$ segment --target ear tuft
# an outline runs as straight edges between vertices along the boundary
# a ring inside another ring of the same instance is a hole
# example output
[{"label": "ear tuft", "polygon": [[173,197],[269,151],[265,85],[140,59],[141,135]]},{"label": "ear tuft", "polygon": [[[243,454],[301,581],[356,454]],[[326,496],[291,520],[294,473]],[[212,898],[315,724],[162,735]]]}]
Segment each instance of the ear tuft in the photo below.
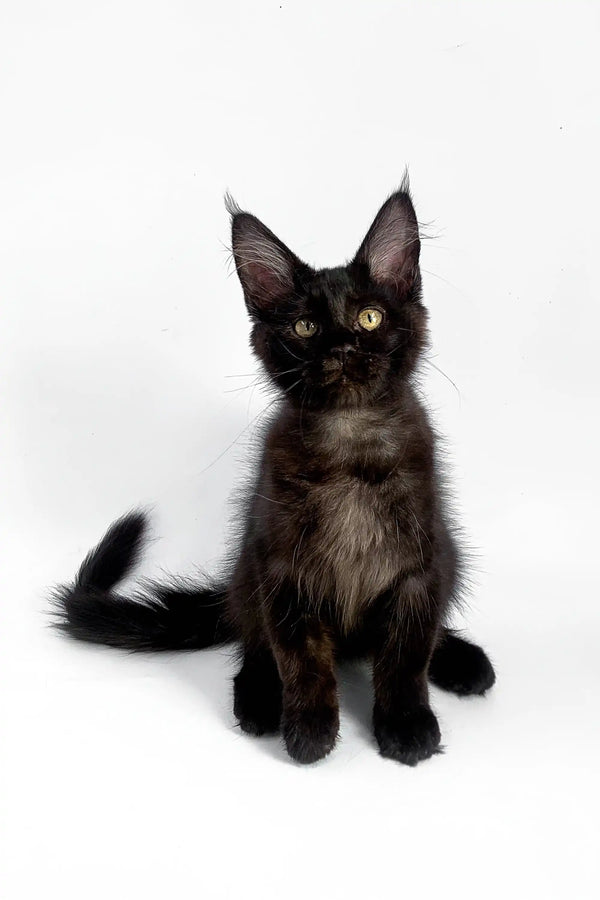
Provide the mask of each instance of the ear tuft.
[{"label": "ear tuft", "polygon": [[232,195],[229,191],[226,191],[224,195],[224,203],[227,211],[231,218],[232,218],[243,210],[241,208],[237,203]]},{"label": "ear tuft", "polygon": [[420,250],[419,228],[409,191],[408,174],[405,172],[400,189],[389,197],[377,214],[355,258],[355,262],[367,265],[371,278],[376,282],[402,290],[410,290],[418,277],[418,265]]}]

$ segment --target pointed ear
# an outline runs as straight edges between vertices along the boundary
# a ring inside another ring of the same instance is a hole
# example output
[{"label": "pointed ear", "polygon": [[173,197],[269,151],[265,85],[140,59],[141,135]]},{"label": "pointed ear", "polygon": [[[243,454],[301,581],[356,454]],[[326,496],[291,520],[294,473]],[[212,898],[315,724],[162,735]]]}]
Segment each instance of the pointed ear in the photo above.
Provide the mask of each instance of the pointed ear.
[{"label": "pointed ear", "polygon": [[389,197],[378,213],[357,253],[354,262],[368,266],[370,276],[375,282],[390,286],[400,290],[409,290],[418,278],[418,264],[420,251],[419,228],[406,181],[400,190]]},{"label": "pointed ear", "polygon": [[226,206],[232,218],[232,249],[238,275],[243,288],[247,305],[252,309],[267,310],[276,306],[279,301],[294,290],[294,277],[297,272],[307,268],[262,222],[252,215],[241,210],[230,197],[226,197]]}]

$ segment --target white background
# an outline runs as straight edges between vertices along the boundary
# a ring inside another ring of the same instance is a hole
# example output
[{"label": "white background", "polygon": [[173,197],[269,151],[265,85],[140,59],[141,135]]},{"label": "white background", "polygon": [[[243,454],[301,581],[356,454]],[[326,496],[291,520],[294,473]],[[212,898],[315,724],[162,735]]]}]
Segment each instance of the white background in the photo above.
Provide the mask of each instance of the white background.
[{"label": "white background", "polygon": [[[5,3],[0,28],[0,181],[2,612],[1,880],[3,897],[351,898],[397,896],[589,898],[595,894],[594,855],[597,851],[599,631],[597,559],[598,457],[598,54],[600,3],[586,2],[204,2]],[[439,426],[448,436],[465,526],[476,552],[468,631],[488,648],[497,666],[498,684],[489,698],[464,700],[432,691],[448,752],[413,770],[379,758],[369,731],[369,682],[361,668],[342,672],[342,741],[332,757],[309,769],[291,765],[276,739],[245,738],[232,723],[230,650],[140,658],[67,642],[45,628],[46,587],[71,578],[83,555],[116,516],[140,503],[153,504],[155,536],[142,571],[215,569],[227,535],[227,496],[243,474],[245,450],[267,399],[253,383],[241,289],[227,265],[228,222],[221,197],[227,188],[312,264],[336,265],[354,252],[382,200],[397,186],[408,163],[419,220],[429,224],[421,260],[434,340],[430,360],[451,378],[460,393],[431,365],[423,378]]]}]

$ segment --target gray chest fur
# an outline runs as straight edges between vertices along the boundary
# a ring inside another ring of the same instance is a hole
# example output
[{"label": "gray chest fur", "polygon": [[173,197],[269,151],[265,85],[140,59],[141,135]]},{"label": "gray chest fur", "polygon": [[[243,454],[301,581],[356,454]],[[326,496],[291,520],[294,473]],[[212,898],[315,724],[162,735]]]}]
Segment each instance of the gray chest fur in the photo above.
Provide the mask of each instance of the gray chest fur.
[{"label": "gray chest fur", "polygon": [[298,558],[299,579],[310,595],[317,597],[328,596],[335,604],[344,627],[350,627],[363,607],[389,587],[400,569],[400,536],[396,520],[388,511],[384,513],[378,504],[373,502],[373,492],[370,486],[358,480],[346,481],[340,480],[325,487],[314,502],[317,526],[311,534],[305,536],[303,551]]},{"label": "gray chest fur", "polygon": [[[383,484],[372,484],[348,473],[348,465],[377,457],[382,464],[398,461],[398,437],[386,423],[368,421],[341,415],[336,419],[332,418],[330,427],[323,439],[327,446],[322,448],[328,453],[340,473],[311,490],[307,499],[310,527],[304,534],[294,563],[300,585],[309,595],[317,598],[326,597],[334,603],[343,627],[348,629],[370,602],[391,586],[411,553],[410,538],[404,516],[398,507],[396,494]],[[396,485],[402,476],[396,469],[394,479]]]}]

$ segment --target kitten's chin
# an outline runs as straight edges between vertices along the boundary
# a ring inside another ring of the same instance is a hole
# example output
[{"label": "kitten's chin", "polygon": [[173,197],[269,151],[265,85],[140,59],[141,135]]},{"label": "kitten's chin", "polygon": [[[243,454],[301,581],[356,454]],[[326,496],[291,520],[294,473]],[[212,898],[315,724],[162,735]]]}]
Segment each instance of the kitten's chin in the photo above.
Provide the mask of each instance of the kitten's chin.
[{"label": "kitten's chin", "polygon": [[371,387],[357,382],[344,374],[340,374],[335,380],[330,379],[312,390],[310,405],[316,408],[333,410],[340,409],[355,409],[370,406],[375,399]]},{"label": "kitten's chin", "polygon": [[297,408],[320,410],[348,410],[371,407],[379,402],[382,397],[391,394],[389,379],[383,378],[380,373],[360,372],[349,372],[347,368],[333,360],[327,360],[327,364],[322,365],[318,372],[305,372],[304,377],[289,388],[281,384],[277,384],[287,395],[292,404]]}]

